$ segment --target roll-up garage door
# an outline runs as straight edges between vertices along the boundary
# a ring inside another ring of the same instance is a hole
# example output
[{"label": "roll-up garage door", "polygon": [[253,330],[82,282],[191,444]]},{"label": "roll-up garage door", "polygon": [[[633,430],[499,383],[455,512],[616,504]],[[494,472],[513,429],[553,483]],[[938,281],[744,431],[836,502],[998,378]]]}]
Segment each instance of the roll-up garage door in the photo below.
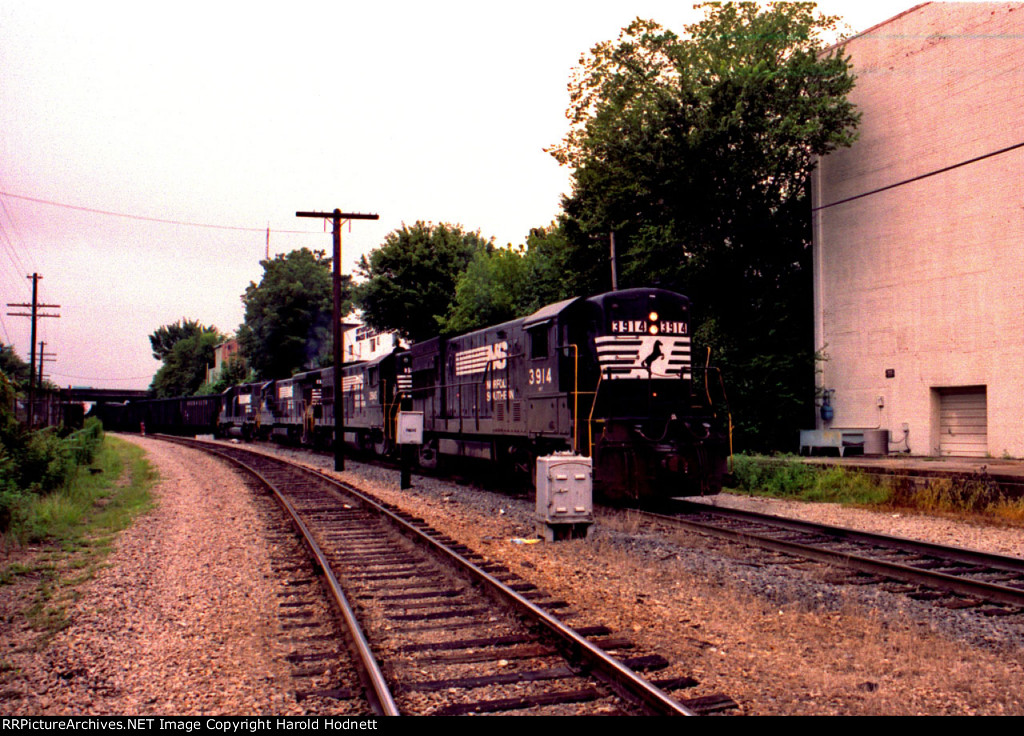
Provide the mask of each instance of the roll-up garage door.
[{"label": "roll-up garage door", "polygon": [[940,455],[976,457],[985,457],[988,451],[987,434],[987,410],[986,387],[977,387],[940,389]]}]

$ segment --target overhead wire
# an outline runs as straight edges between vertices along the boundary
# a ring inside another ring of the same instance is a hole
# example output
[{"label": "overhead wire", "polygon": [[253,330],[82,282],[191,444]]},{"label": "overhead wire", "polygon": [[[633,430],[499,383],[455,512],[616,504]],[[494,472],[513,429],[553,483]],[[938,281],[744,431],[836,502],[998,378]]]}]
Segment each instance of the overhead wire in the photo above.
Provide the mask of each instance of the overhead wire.
[{"label": "overhead wire", "polygon": [[1024,141],[1000,149],[931,171],[897,182],[812,208],[816,212],[860,199],[903,186],[934,176],[994,157],[1017,149],[1024,148]]},{"label": "overhead wire", "polygon": [[[8,231],[8,227],[12,230],[16,239],[20,241],[21,237],[16,222],[2,199],[0,199],[0,208],[8,221],[6,227],[2,218],[0,218],[0,245],[14,269],[13,278],[5,264],[0,269],[5,281],[5,291],[12,293],[23,291],[30,295],[31,291],[26,283],[21,278],[21,274],[27,273],[27,269],[18,254],[17,248]],[[0,329],[3,333],[5,344],[12,345],[13,341],[7,328],[1,312],[0,313]],[[12,277],[14,281],[7,281]]]},{"label": "overhead wire", "polygon": [[[25,270],[24,265],[14,248],[13,244],[5,229],[2,234],[9,249],[8,253],[15,265],[21,270]],[[11,214],[2,198],[0,198],[0,206],[17,240],[21,241],[21,236],[17,226],[17,222]],[[29,258],[31,261],[31,254]]]},{"label": "overhead wire", "polygon": [[[0,202],[6,197],[67,209],[134,220],[200,228],[264,233],[270,228],[264,227],[250,227],[226,225],[167,219],[119,212],[63,203],[4,191],[0,191]],[[270,229],[270,233],[297,234],[322,234],[314,231]]]},{"label": "overhead wire", "polygon": [[[0,190],[0,207],[14,233],[17,240],[21,240],[16,223],[7,206],[5,198],[20,200],[70,210],[106,216],[146,222],[225,231],[265,233],[269,252],[269,237],[274,234],[323,235],[318,231],[281,229],[273,229],[269,225],[261,227],[249,227],[160,218],[76,205]],[[27,271],[18,254],[18,249],[0,219],[0,243],[9,260],[17,271]],[[112,379],[69,375],[53,371],[51,375],[67,379],[112,382],[148,379],[151,375],[118,378]],[[0,316],[0,328],[3,332],[6,344],[12,343],[2,316]],[[43,338],[47,337],[46,320],[40,325]],[[21,288],[31,291],[24,283]],[[4,269],[0,268],[0,274],[4,274]],[[15,283],[21,283],[19,277]]]}]

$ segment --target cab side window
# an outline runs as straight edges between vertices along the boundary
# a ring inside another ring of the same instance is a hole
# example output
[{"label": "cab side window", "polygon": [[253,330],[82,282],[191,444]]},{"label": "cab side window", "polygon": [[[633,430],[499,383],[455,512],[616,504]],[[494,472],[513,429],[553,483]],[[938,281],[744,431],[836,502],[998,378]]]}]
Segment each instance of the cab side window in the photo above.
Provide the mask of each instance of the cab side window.
[{"label": "cab side window", "polygon": [[548,329],[548,324],[529,330],[530,344],[530,359],[536,359],[547,358],[549,353]]}]

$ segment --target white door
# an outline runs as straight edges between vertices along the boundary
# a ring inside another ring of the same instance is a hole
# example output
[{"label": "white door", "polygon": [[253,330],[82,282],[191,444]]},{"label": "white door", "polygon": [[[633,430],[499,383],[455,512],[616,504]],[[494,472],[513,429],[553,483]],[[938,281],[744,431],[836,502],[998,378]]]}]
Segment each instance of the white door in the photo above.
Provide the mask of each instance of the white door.
[{"label": "white door", "polygon": [[940,455],[947,456],[985,457],[988,451],[987,436],[987,404],[985,386],[954,389],[940,389]]}]

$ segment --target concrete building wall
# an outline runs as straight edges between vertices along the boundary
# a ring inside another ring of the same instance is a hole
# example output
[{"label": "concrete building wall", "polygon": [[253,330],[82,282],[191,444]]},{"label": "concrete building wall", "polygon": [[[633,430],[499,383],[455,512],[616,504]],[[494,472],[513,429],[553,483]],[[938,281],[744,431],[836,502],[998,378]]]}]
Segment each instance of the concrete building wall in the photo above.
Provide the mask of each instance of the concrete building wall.
[{"label": "concrete building wall", "polygon": [[834,419],[818,428],[884,428],[892,433],[892,450],[904,449],[903,436],[914,455],[948,453],[957,430],[941,414],[954,387],[971,387],[984,394],[988,455],[1024,456],[1024,148],[1014,146],[1024,143],[1024,3],[930,3],[913,9],[848,41],[845,46],[858,79],[851,97],[862,113],[859,142],[824,158],[813,181],[816,345],[827,354],[818,385],[833,391]]}]

